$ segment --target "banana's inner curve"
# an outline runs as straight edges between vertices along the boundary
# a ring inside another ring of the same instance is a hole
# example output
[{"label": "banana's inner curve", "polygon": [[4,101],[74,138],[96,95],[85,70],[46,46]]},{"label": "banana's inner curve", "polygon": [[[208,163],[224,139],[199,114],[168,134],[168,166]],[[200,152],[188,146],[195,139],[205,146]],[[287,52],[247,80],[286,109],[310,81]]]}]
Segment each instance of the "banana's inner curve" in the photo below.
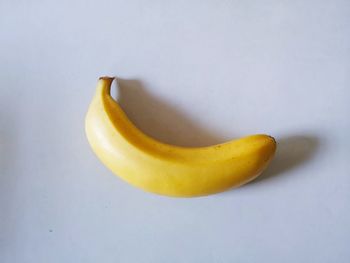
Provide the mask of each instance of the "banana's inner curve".
[{"label": "banana's inner curve", "polygon": [[[101,85],[100,90],[104,108],[114,127],[124,138],[129,141],[131,145],[137,145],[139,149],[147,152],[151,152],[162,158],[167,157],[175,158],[183,160],[188,159],[192,161],[198,161],[202,162],[208,159],[213,160],[221,160],[225,159],[230,155],[229,159],[238,157],[242,155],[249,154],[258,148],[259,138],[261,138],[262,145],[264,145],[266,140],[266,135],[254,135],[216,145],[201,147],[185,147],[167,144],[156,140],[144,133],[130,121],[125,112],[121,108],[111,95],[111,85],[114,79],[115,78],[103,77],[101,78],[107,81],[108,85]],[[250,147],[247,147],[246,140],[250,140],[255,137],[254,143],[249,144]],[[269,137],[268,139],[275,141],[273,137]]]}]

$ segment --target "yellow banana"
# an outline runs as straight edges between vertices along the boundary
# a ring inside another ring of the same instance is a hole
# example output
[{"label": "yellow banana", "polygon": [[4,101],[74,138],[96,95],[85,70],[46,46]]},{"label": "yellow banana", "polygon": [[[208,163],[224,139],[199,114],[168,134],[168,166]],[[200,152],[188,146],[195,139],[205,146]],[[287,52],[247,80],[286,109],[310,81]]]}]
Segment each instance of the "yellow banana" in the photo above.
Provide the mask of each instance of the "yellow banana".
[{"label": "yellow banana", "polygon": [[86,118],[85,127],[88,140],[95,153],[104,164],[113,172],[129,183],[144,190],[155,193],[170,196],[187,197],[207,195],[219,192],[242,185],[254,179],[265,169],[275,153],[276,145],[274,138],[267,135],[254,135],[212,146],[206,147],[189,148],[170,145],[160,142],[148,136],[142,132],[133,124],[110,94],[110,88],[113,78],[107,77],[101,77],[98,82],[96,93],[90,106]]}]

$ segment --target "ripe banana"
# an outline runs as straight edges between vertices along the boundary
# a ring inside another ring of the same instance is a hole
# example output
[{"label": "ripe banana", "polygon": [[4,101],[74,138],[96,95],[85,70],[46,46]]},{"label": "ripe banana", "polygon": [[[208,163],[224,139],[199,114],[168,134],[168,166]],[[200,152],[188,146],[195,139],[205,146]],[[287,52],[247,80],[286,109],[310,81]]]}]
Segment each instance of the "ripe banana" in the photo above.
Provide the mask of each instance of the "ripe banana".
[{"label": "ripe banana", "polygon": [[219,192],[242,185],[254,179],[265,169],[275,153],[276,145],[274,138],[267,135],[254,135],[212,146],[207,147],[189,148],[170,145],[160,142],[143,133],[131,122],[118,104],[110,95],[110,88],[113,78],[107,77],[101,77],[98,82],[96,93],[89,108],[86,118],[85,127],[88,140],[94,152],[107,167],[127,182],[146,191],[169,196],[188,197],[207,195]]}]

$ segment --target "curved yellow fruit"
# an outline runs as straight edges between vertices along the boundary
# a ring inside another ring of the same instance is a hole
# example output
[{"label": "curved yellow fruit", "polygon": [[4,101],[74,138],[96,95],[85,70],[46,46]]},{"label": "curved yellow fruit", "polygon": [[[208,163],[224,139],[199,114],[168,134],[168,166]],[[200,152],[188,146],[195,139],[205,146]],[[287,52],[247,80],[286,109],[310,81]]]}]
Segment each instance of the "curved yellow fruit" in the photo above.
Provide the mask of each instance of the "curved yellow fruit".
[{"label": "curved yellow fruit", "polygon": [[170,145],[160,142],[148,136],[136,128],[110,94],[110,88],[113,78],[103,77],[98,81],[96,93],[90,106],[86,118],[86,132],[88,140],[92,148],[101,161],[113,172],[132,185],[154,193],[171,196],[188,197],[212,194],[245,184],[258,176],[266,167],[275,153],[276,145],[275,139],[267,135],[253,135],[225,143],[207,147],[189,148]]}]

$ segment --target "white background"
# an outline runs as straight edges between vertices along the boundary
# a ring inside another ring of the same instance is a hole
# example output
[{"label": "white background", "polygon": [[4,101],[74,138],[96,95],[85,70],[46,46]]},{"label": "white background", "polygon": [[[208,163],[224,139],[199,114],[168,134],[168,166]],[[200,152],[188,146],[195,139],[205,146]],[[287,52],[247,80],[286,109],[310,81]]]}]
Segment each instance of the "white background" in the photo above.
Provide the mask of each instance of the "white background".
[{"label": "white background", "polygon": [[[338,262],[350,262],[350,139],[350,2],[346,0],[300,1],[69,1],[2,1],[0,6],[0,263],[43,262],[168,262]],[[190,199],[169,198],[143,192],[126,184],[104,167],[91,151],[84,134],[84,117],[93,94],[97,80],[100,75],[111,75],[120,77],[119,101],[133,122],[145,132],[164,142],[190,146],[207,145],[254,133],[267,133],[276,137],[279,143],[277,155],[270,167],[258,180],[241,188],[212,196]]]}]

